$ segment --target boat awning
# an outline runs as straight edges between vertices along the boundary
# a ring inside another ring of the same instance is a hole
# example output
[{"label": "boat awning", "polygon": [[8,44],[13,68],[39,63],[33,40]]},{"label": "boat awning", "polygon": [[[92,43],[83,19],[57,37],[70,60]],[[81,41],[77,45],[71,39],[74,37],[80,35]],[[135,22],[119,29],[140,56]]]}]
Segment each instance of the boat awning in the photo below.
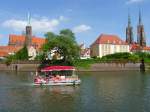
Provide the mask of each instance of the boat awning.
[{"label": "boat awning", "polygon": [[75,70],[75,67],[71,66],[48,66],[40,70],[43,72],[52,71],[64,71],[71,70]]}]

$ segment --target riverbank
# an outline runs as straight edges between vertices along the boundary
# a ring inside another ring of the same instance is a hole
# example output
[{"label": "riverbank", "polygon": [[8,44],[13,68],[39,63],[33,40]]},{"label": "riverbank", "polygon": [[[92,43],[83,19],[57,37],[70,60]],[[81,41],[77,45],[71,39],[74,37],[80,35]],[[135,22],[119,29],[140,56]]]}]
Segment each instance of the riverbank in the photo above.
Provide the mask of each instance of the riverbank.
[{"label": "riverbank", "polygon": [[[95,63],[97,64],[93,64],[89,67],[85,68],[78,68],[78,66],[76,70],[79,71],[84,71],[82,72],[90,71],[88,72],[93,71],[139,71],[140,69],[140,63]],[[41,64],[35,63],[37,64],[32,63],[28,64],[30,63],[23,63],[17,64],[19,63],[15,64],[16,63],[9,65],[4,64],[0,64],[0,71],[36,71],[38,67]],[[146,70],[149,70],[150,68],[150,64],[147,64],[146,62],[145,66]]]},{"label": "riverbank", "polygon": [[0,71],[36,71],[38,67],[40,64],[14,64],[8,65],[4,64],[0,64]]},{"label": "riverbank", "polygon": [[97,64],[93,64],[88,68],[77,68],[77,71],[89,71],[93,72],[100,71],[136,71],[140,70],[140,63],[125,63],[127,64],[123,63],[95,63]]}]

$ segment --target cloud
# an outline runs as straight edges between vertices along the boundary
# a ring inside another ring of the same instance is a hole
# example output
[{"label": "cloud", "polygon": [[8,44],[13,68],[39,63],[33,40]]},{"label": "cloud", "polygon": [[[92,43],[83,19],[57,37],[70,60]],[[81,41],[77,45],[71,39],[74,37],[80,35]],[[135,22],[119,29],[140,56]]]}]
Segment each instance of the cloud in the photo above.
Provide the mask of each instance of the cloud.
[{"label": "cloud", "polygon": [[11,20],[7,20],[2,23],[3,26],[14,30],[16,31],[25,29],[25,27],[27,23],[27,22],[22,20],[10,19]]},{"label": "cloud", "polygon": [[126,2],[126,4],[130,4],[143,2],[146,0],[129,0]]},{"label": "cloud", "polygon": [[[37,18],[39,19],[35,18],[31,18],[31,25],[34,33],[35,32],[44,32],[51,31],[55,31],[58,26],[59,26],[61,21],[63,21],[65,17],[61,16],[59,17],[61,18],[53,19],[48,19],[47,17]],[[8,20],[7,20],[2,23],[3,27],[9,28],[15,31],[22,31],[24,30],[26,25],[27,25],[27,21],[23,20],[15,19],[10,19]]]},{"label": "cloud", "polygon": [[63,16],[59,16],[59,20],[62,21],[68,21],[69,19],[68,18]]},{"label": "cloud", "polygon": [[85,31],[91,30],[91,27],[83,24],[78,26],[77,26],[73,28],[73,32],[76,33],[87,32]]}]

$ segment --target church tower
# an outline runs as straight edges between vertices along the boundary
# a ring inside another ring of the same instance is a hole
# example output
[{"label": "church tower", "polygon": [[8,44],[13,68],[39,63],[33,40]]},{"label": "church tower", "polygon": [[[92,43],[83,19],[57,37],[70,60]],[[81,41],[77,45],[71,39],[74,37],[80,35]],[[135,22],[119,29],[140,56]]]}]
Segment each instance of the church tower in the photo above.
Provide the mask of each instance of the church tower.
[{"label": "church tower", "polygon": [[131,25],[131,19],[129,13],[128,16],[128,26],[126,28],[126,41],[128,44],[132,44],[133,42],[133,29]]},{"label": "church tower", "polygon": [[30,22],[30,18],[31,20],[30,15],[28,12],[28,22],[26,27],[25,40],[25,45],[27,46],[31,46],[32,44],[32,28]]},{"label": "church tower", "polygon": [[145,33],[144,29],[144,25],[142,24],[141,13],[139,10],[139,22],[137,28],[137,42],[141,47],[145,47],[146,45]]}]

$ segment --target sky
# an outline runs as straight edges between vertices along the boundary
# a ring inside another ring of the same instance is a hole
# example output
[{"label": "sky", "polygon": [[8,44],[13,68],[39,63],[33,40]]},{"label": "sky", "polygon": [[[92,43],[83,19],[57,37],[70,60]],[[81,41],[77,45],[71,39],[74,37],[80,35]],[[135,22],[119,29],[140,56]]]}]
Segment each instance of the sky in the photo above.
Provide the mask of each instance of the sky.
[{"label": "sky", "polygon": [[130,13],[131,19],[131,23],[133,27],[134,33],[134,40],[137,41],[137,34],[136,30],[137,30],[138,19],[139,9],[141,10],[142,14],[142,23],[144,24],[147,43],[150,46],[150,12],[149,14],[150,8],[150,0],[1,0],[0,7],[0,45],[7,45],[8,43],[9,34],[21,34],[25,29],[26,24],[27,26],[27,22],[28,12],[31,16],[31,23],[33,31],[33,35],[44,38],[44,34],[49,31],[53,32],[58,34],[60,30],[69,28],[75,33],[76,39],[79,44],[84,43],[86,44],[86,47],[89,47],[96,39],[100,34],[112,34],[117,35],[125,41],[126,36],[126,32],[125,32],[128,20],[128,12]]}]

